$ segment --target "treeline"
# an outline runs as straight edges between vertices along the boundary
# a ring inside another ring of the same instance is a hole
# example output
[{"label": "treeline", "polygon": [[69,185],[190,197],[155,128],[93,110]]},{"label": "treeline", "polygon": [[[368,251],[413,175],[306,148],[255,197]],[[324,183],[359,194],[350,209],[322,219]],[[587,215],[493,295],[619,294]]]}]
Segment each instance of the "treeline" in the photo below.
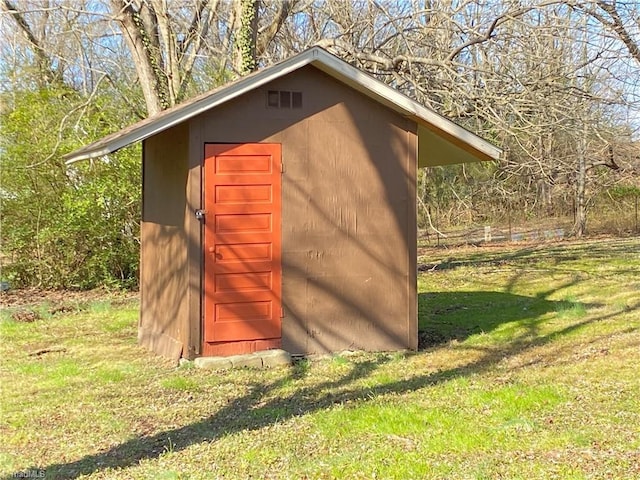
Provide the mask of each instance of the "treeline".
[{"label": "treeline", "polygon": [[420,223],[433,229],[431,214],[452,225],[515,212],[523,217],[570,210],[575,220],[574,235],[586,233],[589,207],[595,197],[625,201],[639,194],[638,124],[640,55],[639,4],[609,0],[404,1],[344,0],[186,0],[172,3],[162,0],[59,0],[55,2],[1,0],[0,80],[0,123],[1,277],[17,286],[89,288],[105,284],[133,289],[137,286],[140,206],[140,154],[134,147],[93,161],[64,165],[62,154],[250,71],[278,61],[313,45],[320,45],[385,82],[506,149],[502,162],[427,169],[419,175]]}]

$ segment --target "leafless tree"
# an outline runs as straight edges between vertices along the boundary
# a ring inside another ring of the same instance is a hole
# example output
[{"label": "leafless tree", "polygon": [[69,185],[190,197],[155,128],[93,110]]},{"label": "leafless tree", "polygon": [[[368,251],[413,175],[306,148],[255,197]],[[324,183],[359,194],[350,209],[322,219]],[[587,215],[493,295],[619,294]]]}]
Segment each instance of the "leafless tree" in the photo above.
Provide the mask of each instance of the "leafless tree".
[{"label": "leafless tree", "polygon": [[[39,83],[62,81],[87,94],[103,75],[140,116],[152,115],[206,89],[257,68],[281,60],[312,45],[320,45],[461,124],[507,148],[510,154],[495,170],[494,183],[482,183],[484,199],[520,197],[522,208],[551,210],[554,196],[572,197],[576,207],[576,234],[584,233],[589,193],[631,171],[624,153],[637,134],[640,91],[636,79],[640,70],[640,15],[637,3],[612,0],[504,0],[495,2],[428,0],[391,1],[387,0],[183,0],[124,0],[36,2],[0,0],[6,21],[2,33],[20,34],[22,42],[17,50],[29,51],[37,66]],[[135,91],[140,91],[145,102],[137,102]]]}]

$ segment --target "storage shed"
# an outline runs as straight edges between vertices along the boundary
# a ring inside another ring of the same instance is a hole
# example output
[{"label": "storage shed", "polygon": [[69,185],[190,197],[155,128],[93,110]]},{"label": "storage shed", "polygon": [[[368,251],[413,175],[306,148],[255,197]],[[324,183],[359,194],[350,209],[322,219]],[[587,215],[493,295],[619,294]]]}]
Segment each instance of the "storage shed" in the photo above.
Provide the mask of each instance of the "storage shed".
[{"label": "storage shed", "polygon": [[141,307],[138,341],[157,353],[172,358],[239,354],[280,347],[296,355],[356,349],[375,351],[417,348],[416,211],[416,179],[418,166],[498,159],[501,150],[320,48],[316,47],[133,125],[66,156],[69,162],[106,155],[134,142],[143,141],[143,201],[141,231]]}]

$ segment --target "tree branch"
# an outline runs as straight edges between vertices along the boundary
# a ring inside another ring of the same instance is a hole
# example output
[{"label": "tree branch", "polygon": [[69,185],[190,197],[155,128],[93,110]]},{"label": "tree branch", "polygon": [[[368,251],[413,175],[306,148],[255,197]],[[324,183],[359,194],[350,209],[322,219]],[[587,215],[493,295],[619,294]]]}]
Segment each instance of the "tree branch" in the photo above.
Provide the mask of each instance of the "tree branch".
[{"label": "tree branch", "polygon": [[269,24],[258,31],[258,36],[256,48],[256,55],[258,58],[263,55],[270,43],[280,30],[282,25],[293,9],[296,2],[289,0],[283,0],[278,5],[278,10],[273,20]]},{"label": "tree branch", "polygon": [[[179,60],[182,66],[182,75],[179,93],[177,100],[179,102],[183,97],[187,85],[190,80],[197,56],[201,49],[204,41],[208,34],[214,11],[218,8],[219,0],[214,0],[211,5],[208,0],[200,0],[195,12],[191,23],[183,42],[178,44]],[[207,17],[204,21],[206,7],[209,7],[209,12]]]},{"label": "tree branch", "polygon": [[625,45],[633,58],[640,64],[640,47],[636,41],[635,42],[630,33],[626,28],[616,7],[615,2],[610,4],[603,0],[598,0],[596,5],[610,16],[611,20],[609,23],[602,16],[591,10],[586,10],[589,14],[614,31]]},{"label": "tree branch", "polygon": [[462,51],[474,45],[486,42],[491,39],[497,27],[507,22],[523,15],[533,10],[554,4],[563,3],[564,0],[550,0],[541,3],[534,6],[526,7],[516,10],[507,12],[496,17],[487,29],[484,34],[476,36],[453,50],[447,57],[447,61],[451,61],[457,57]]},{"label": "tree branch", "polygon": [[36,37],[28,23],[21,12],[12,4],[10,0],[2,0],[1,7],[6,12],[13,18],[31,46],[33,47],[36,57],[39,70],[42,75],[46,85],[63,84],[63,80],[60,72],[53,69],[53,62],[42,45],[40,40]]}]

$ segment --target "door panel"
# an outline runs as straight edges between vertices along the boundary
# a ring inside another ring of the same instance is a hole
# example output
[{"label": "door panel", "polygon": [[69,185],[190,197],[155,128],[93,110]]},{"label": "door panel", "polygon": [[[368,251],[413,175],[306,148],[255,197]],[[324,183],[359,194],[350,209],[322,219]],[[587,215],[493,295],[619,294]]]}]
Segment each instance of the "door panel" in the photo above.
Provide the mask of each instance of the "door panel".
[{"label": "door panel", "polygon": [[251,204],[258,203],[262,204],[272,202],[272,185],[224,185],[216,187],[216,204]]},{"label": "door panel", "polygon": [[247,290],[245,291],[271,289],[272,285],[272,272],[261,272],[259,273],[241,273],[217,274],[215,280],[215,287],[216,293],[233,292]]},{"label": "door panel", "polygon": [[[232,214],[216,214],[216,233],[220,235],[227,233],[231,233],[250,234],[254,232],[271,233],[272,229],[271,213],[252,213],[254,214],[241,213],[240,211]],[[219,208],[222,204],[215,204]]]},{"label": "door panel", "polygon": [[253,243],[251,244],[221,244],[214,246],[215,257],[214,261],[218,264],[222,264],[236,262],[252,262],[260,261],[267,262],[272,262],[272,243]]},{"label": "door panel", "polygon": [[206,144],[205,149],[204,196],[205,222],[204,245],[205,260],[204,265],[204,341],[212,343],[272,339],[281,338],[281,269],[281,146],[276,144]]},{"label": "door panel", "polygon": [[[218,174],[225,175],[233,174],[240,175],[263,174],[269,174],[273,172],[273,166],[269,156],[245,154],[240,154],[233,156],[227,156],[217,157],[215,162],[216,164],[215,169]],[[252,144],[243,144],[242,147]]]}]

